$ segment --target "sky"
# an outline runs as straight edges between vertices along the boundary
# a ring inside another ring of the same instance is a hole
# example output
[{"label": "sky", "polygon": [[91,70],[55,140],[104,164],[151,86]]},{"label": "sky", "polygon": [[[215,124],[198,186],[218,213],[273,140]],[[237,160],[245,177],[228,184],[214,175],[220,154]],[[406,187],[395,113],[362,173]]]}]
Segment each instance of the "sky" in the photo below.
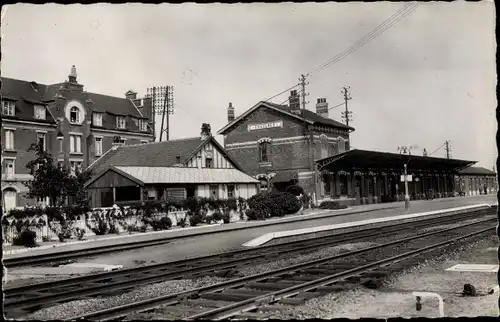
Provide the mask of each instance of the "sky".
[{"label": "sky", "polygon": [[[78,80],[86,91],[122,97],[130,88],[143,97],[150,86],[170,85],[174,87],[174,113],[171,117],[170,139],[199,136],[202,123],[210,123],[213,134],[227,124],[227,106],[231,101],[238,116],[257,103],[298,84],[300,75],[307,74],[307,108],[314,111],[317,98],[326,98],[331,107],[343,103],[342,87],[349,86],[352,99],[348,105],[353,114],[351,124],[356,130],[350,135],[353,148],[397,153],[398,146],[413,146],[412,153],[422,155],[423,147],[435,157],[445,157],[444,142],[449,139],[452,158],[479,161],[477,165],[492,169],[496,161],[496,70],[495,9],[492,1],[472,2],[424,2],[397,23],[384,25],[387,29],[353,52],[345,51],[370,32],[383,30],[375,29],[405,6],[402,2],[342,3],[166,4],[156,5],[134,4],[96,4],[92,5],[22,4],[2,6],[1,34],[2,38],[2,76],[50,84],[65,81],[72,65],[76,65]],[[310,72],[343,52],[342,59],[317,72]],[[344,105],[330,110],[330,118],[340,121]],[[271,102],[284,103],[288,97],[288,91]],[[161,122],[157,118],[157,131]]]}]

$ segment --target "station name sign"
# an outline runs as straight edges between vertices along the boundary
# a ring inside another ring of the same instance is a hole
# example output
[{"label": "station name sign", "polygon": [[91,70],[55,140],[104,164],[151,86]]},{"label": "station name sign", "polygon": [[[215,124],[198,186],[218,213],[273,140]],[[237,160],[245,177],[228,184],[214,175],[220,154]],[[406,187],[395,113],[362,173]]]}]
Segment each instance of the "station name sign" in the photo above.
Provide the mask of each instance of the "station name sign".
[{"label": "station name sign", "polygon": [[248,131],[252,131],[266,129],[279,127],[283,127],[283,121],[281,120],[277,121],[275,121],[266,123],[254,124],[249,124],[248,127]]}]

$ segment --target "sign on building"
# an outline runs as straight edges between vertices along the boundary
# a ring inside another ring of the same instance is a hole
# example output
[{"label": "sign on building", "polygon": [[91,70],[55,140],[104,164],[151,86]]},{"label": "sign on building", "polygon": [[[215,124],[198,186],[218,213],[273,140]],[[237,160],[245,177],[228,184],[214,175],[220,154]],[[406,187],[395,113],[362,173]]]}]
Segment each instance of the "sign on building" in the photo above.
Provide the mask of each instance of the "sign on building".
[{"label": "sign on building", "polygon": [[[406,178],[407,176],[407,181],[410,182],[412,182],[412,175],[407,175]],[[403,175],[401,175],[401,182],[404,182],[405,180],[405,176]]]},{"label": "sign on building", "polygon": [[252,131],[266,129],[270,128],[283,127],[283,121],[281,120],[279,121],[275,121],[266,123],[254,124],[249,124],[248,127],[248,131]]}]

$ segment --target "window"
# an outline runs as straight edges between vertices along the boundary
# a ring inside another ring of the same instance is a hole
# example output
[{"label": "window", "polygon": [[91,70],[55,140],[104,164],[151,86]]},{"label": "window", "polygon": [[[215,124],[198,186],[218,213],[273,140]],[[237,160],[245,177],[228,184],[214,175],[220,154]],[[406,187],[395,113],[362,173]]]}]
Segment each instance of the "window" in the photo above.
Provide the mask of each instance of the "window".
[{"label": "window", "polygon": [[35,118],[38,119],[45,120],[46,118],[46,107],[41,105],[35,105],[34,108],[35,114]]},{"label": "window", "polygon": [[70,109],[70,122],[73,123],[80,123],[80,111],[77,106],[76,108],[75,106]]},{"label": "window", "polygon": [[8,177],[10,176],[14,176],[15,172],[15,160],[13,159],[4,158],[4,166],[3,173],[5,173]]},{"label": "window", "polygon": [[82,153],[81,146],[82,136],[80,135],[70,135],[70,153]]},{"label": "window", "polygon": [[140,131],[147,131],[147,121],[142,119],[140,119],[139,122],[139,127]]},{"label": "window", "polygon": [[95,140],[95,154],[96,156],[100,156],[102,153],[102,138],[96,137]]},{"label": "window", "polygon": [[212,168],[212,159],[210,158],[206,158],[205,163],[205,167],[208,168]]},{"label": "window", "polygon": [[15,114],[15,103],[14,101],[10,101],[2,100],[2,110],[4,115],[10,116],[14,116]]},{"label": "window", "polygon": [[121,138],[114,138],[113,142],[113,146],[114,145],[122,146],[125,145],[125,139]]},{"label": "window", "polygon": [[71,161],[71,173],[72,175],[76,175],[77,172],[81,172],[82,170],[82,166],[83,162],[81,161]]},{"label": "window", "polygon": [[235,196],[235,185],[233,184],[228,184],[227,186],[228,194],[228,198],[234,198]]},{"label": "window", "polygon": [[215,199],[219,199],[219,192],[218,185],[210,185],[211,197],[211,198]]},{"label": "window", "polygon": [[259,144],[259,161],[262,162],[269,162],[268,155],[269,142],[263,142]]},{"label": "window", "polygon": [[157,190],[149,190],[147,196],[149,201],[150,200],[157,200]]},{"label": "window", "polygon": [[37,140],[38,144],[42,147],[45,152],[46,148],[46,133],[37,133]]},{"label": "window", "polygon": [[346,146],[346,142],[344,138],[340,137],[339,136],[337,143],[337,145],[338,153],[342,153],[345,152]]},{"label": "window", "polygon": [[63,138],[59,138],[61,139],[58,139],[59,147],[59,152],[62,153],[63,151],[63,143],[64,139]]},{"label": "window", "polygon": [[126,121],[125,117],[119,116],[117,116],[117,122],[116,120],[117,124],[117,128],[121,129],[125,129],[126,127]]},{"label": "window", "polygon": [[324,158],[328,157],[328,138],[326,135],[322,135],[320,136],[321,146],[321,158]]},{"label": "window", "polygon": [[101,127],[102,125],[102,113],[100,113],[94,112],[93,115],[93,124],[94,126],[98,126]]},{"label": "window", "polygon": [[14,150],[14,130],[5,130],[5,150]]},{"label": "window", "polygon": [[266,191],[268,187],[268,183],[267,179],[263,178],[261,178],[260,181],[260,188],[262,191]]}]

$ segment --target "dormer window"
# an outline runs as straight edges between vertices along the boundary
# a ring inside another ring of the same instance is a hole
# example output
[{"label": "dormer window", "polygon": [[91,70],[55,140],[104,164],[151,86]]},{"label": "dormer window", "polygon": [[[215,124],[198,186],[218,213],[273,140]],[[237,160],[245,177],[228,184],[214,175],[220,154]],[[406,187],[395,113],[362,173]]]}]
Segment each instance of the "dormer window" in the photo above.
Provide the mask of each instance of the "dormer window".
[{"label": "dormer window", "polygon": [[76,107],[71,107],[70,112],[70,122],[73,123],[80,123],[80,110]]},{"label": "dormer window", "polygon": [[102,127],[102,113],[93,112],[93,125],[95,126]]},{"label": "dormer window", "polygon": [[35,118],[38,119],[45,120],[46,118],[46,107],[41,105],[36,105],[34,106]]},{"label": "dormer window", "polygon": [[14,116],[15,114],[15,102],[13,101],[2,100],[2,110],[4,115],[9,116]]},{"label": "dormer window", "polygon": [[142,119],[140,119],[139,122],[139,130],[144,132],[147,131],[147,121]]},{"label": "dormer window", "polygon": [[116,123],[117,128],[120,129],[125,129],[126,127],[126,121],[125,117],[121,116],[117,116]]}]

